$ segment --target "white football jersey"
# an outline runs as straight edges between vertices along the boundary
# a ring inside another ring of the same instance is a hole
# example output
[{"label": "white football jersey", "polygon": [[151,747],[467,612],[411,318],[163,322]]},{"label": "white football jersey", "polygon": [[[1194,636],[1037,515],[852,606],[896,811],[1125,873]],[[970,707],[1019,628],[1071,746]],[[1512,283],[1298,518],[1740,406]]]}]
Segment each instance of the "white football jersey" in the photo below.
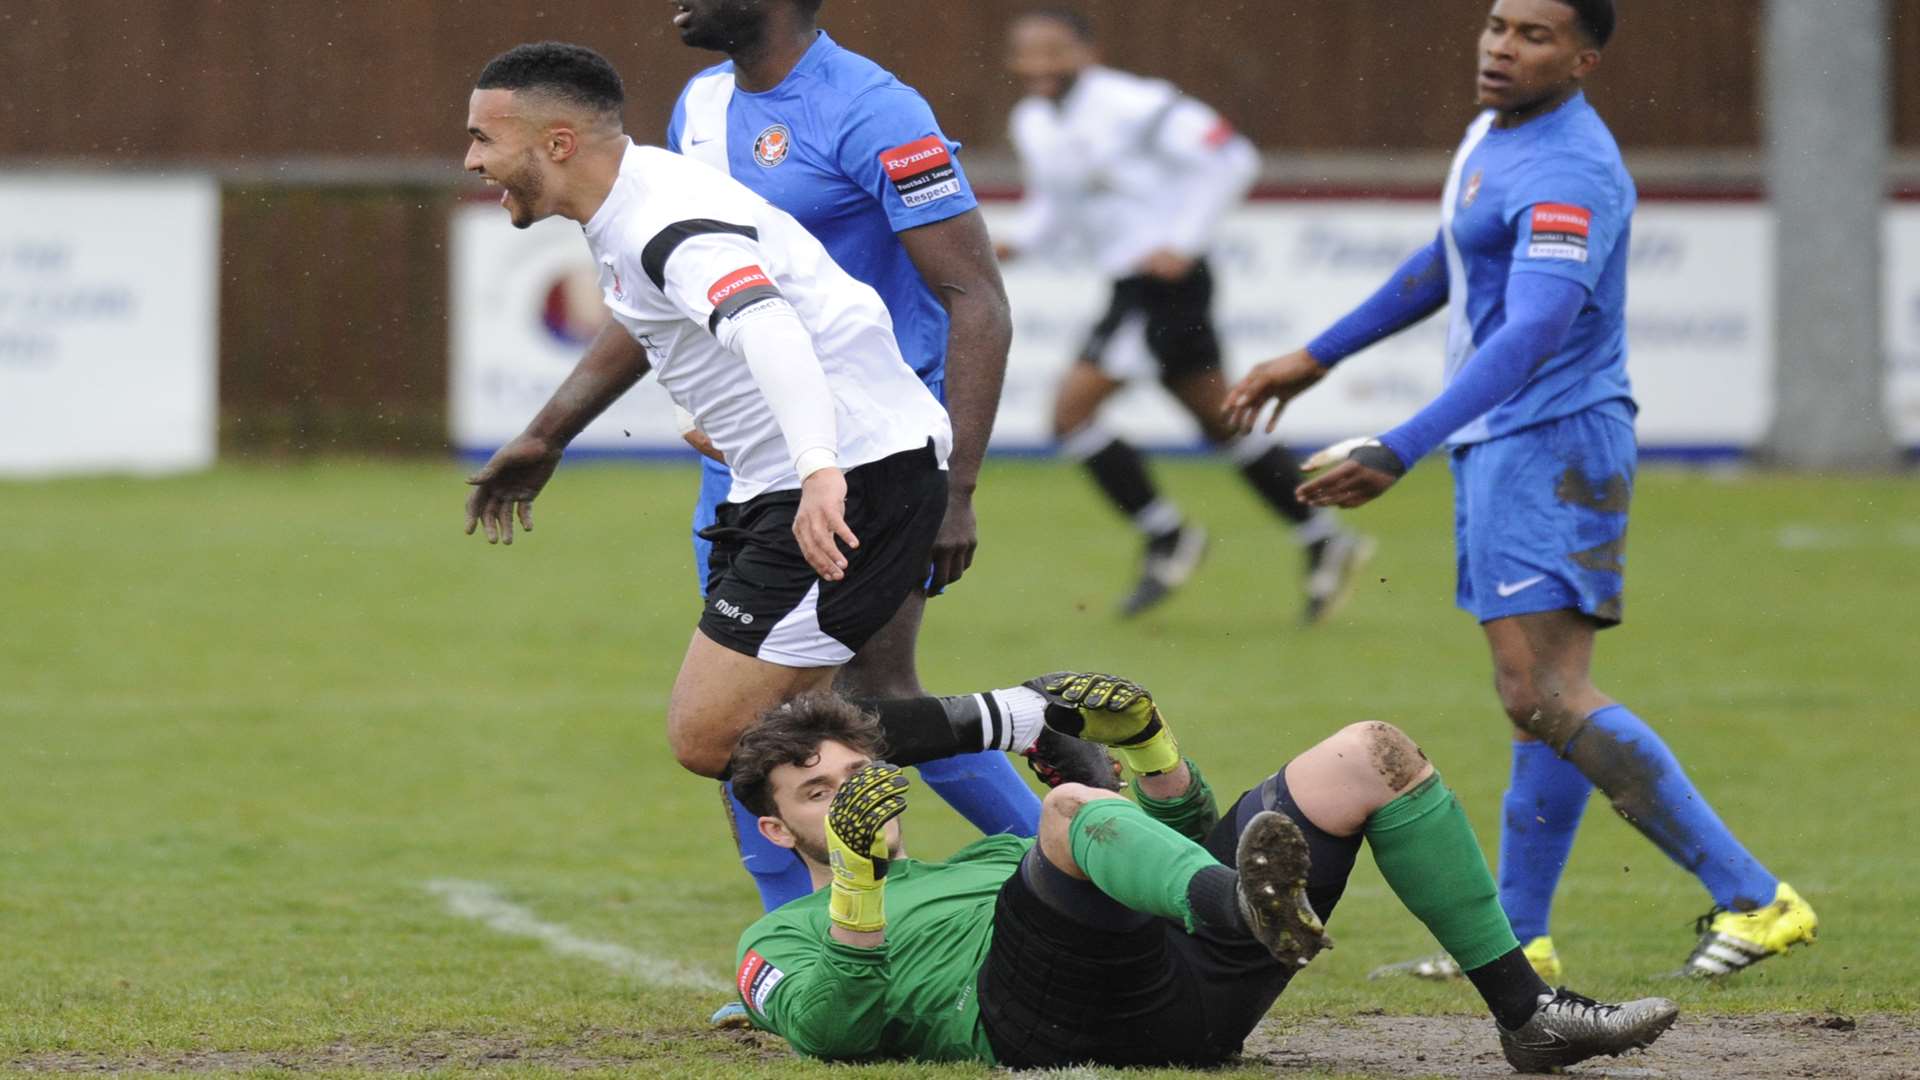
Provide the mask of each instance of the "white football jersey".
[{"label": "white football jersey", "polygon": [[734,478],[728,500],[738,504],[765,492],[798,488],[799,480],[774,413],[745,361],[727,347],[736,329],[762,302],[784,297],[810,335],[835,403],[839,468],[849,469],[933,442],[943,466],[952,443],[946,411],[903,361],[886,307],[873,289],[848,275],[795,220],[719,170],[667,150],[628,144],[612,192],[583,229],[598,267],[605,302],[613,318],[644,347],[662,386],[723,454]]},{"label": "white football jersey", "polygon": [[1214,110],[1167,83],[1095,65],[1084,70],[1061,102],[1030,96],[1016,106],[1011,117],[1011,137],[1024,169],[1026,193],[1022,213],[1008,239],[1020,251],[1065,247],[1084,249],[1109,276],[1122,277],[1135,273],[1144,256],[1164,247],[1195,257],[1205,254],[1218,221],[1242,201],[1259,173],[1258,151]]}]

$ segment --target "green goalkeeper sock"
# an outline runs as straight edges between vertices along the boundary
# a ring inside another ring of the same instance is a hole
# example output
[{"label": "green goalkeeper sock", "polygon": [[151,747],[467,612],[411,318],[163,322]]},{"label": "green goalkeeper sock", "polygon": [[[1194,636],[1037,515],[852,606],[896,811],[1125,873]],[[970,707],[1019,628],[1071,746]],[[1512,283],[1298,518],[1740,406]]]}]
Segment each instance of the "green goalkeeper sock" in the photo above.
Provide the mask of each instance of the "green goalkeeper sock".
[{"label": "green goalkeeper sock", "polygon": [[1156,820],[1136,804],[1118,797],[1089,801],[1076,813],[1069,830],[1071,851],[1075,862],[1102,892],[1132,910],[1180,921],[1191,933],[1198,924],[1188,897],[1190,881],[1204,869],[1225,869],[1205,849]]},{"label": "green goalkeeper sock", "polygon": [[1132,795],[1148,815],[1190,840],[1203,844],[1219,817],[1216,798],[1197,765],[1189,757],[1185,762],[1191,774],[1190,785],[1184,793],[1171,799],[1156,799],[1145,794],[1137,776],[1131,781]]},{"label": "green goalkeeper sock", "polygon": [[1499,903],[1495,883],[1470,825],[1456,797],[1436,774],[1368,817],[1365,834],[1382,875],[1404,906],[1419,918],[1464,971],[1479,968],[1520,946]]}]

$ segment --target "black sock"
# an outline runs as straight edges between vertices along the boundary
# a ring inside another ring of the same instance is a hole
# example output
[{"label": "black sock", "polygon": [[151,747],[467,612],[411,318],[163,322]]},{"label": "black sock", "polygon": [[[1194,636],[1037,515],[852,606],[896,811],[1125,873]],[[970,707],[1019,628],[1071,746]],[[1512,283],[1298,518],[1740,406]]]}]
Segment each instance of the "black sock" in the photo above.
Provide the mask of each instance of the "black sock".
[{"label": "black sock", "polygon": [[1552,990],[1536,972],[1519,946],[1493,961],[1464,973],[1481,995],[1500,1025],[1509,1030],[1517,1029],[1530,1019],[1539,1006],[1539,997],[1543,994],[1552,994]]},{"label": "black sock", "polygon": [[878,715],[886,744],[885,759],[896,765],[907,766],[983,750],[985,743],[980,711],[972,696],[856,701],[859,708]]},{"label": "black sock", "polygon": [[1156,514],[1152,521],[1143,521],[1143,513],[1159,501],[1158,493],[1148,473],[1144,458],[1134,447],[1116,437],[1083,461],[1100,489],[1117,508],[1152,538],[1176,534],[1181,523],[1177,512],[1168,507],[1170,514]]},{"label": "black sock", "polygon": [[1257,457],[1243,463],[1240,468],[1243,475],[1274,511],[1296,525],[1306,522],[1312,515],[1312,510],[1299,501],[1295,492],[1303,478],[1295,460],[1283,447],[1273,444]]},{"label": "black sock", "polygon": [[1216,934],[1243,935],[1249,932],[1238,902],[1238,874],[1226,866],[1209,866],[1196,873],[1187,886],[1187,900],[1197,926]]}]

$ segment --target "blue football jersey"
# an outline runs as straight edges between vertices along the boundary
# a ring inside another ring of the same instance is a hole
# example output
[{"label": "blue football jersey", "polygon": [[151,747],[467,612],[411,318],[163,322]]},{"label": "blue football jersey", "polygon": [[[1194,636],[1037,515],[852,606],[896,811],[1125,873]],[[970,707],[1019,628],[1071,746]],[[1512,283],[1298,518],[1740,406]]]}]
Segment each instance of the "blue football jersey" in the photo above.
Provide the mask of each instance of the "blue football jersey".
[{"label": "blue football jersey", "polygon": [[1545,359],[1515,395],[1451,435],[1450,444],[1479,442],[1600,405],[1616,409],[1629,421],[1635,410],[1626,368],[1625,298],[1630,226],[1638,195],[1611,133],[1581,93],[1554,111],[1514,128],[1495,128],[1491,110],[1474,121],[1456,154],[1443,197],[1442,223],[1449,273],[1449,328],[1446,375],[1450,383],[1477,348],[1505,323],[1505,294],[1509,274],[1540,272],[1581,283],[1590,294],[1559,353]]},{"label": "blue football jersey", "polygon": [[668,147],[719,167],[793,217],[820,240],[840,267],[878,292],[889,310],[903,357],[930,386],[943,380],[949,320],[946,310],[923,281],[896,233],[948,219],[978,205],[958,160],[959,145],[944,136],[924,98],[874,62],[840,47],[822,31],[795,68],[777,87],[760,94],[737,90],[731,60],[703,71],[688,83],[674,109],[667,136]]}]

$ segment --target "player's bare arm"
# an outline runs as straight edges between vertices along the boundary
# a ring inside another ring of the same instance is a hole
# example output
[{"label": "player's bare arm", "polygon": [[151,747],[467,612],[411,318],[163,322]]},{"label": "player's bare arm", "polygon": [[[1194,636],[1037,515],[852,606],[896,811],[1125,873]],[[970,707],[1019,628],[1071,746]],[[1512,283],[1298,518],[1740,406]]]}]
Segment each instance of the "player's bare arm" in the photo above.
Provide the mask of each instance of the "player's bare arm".
[{"label": "player's bare arm", "polygon": [[527,531],[533,530],[531,503],[549,481],[570,441],[642,378],[650,368],[644,349],[619,327],[611,323],[602,329],[577,365],[522,434],[500,448],[482,468],[467,480],[472,487],[466,505],[466,533],[471,535],[479,526],[489,543],[512,544],[514,516]]},{"label": "player's bare arm", "polygon": [[1328,369],[1303,348],[1257,365],[1228,392],[1222,406],[1222,415],[1231,430],[1239,434],[1251,433],[1267,404],[1272,401],[1274,407],[1263,428],[1271,434],[1288,403],[1324,378]]},{"label": "player's bare arm", "polygon": [[999,402],[1011,338],[1010,307],[982,215],[975,209],[937,223],[903,231],[899,237],[923,279],[950,313],[948,347],[947,405],[955,438],[949,461],[950,494],[947,514],[933,548],[933,572],[929,591],[937,592],[961,577],[971,565],[978,542],[972,496]]}]

